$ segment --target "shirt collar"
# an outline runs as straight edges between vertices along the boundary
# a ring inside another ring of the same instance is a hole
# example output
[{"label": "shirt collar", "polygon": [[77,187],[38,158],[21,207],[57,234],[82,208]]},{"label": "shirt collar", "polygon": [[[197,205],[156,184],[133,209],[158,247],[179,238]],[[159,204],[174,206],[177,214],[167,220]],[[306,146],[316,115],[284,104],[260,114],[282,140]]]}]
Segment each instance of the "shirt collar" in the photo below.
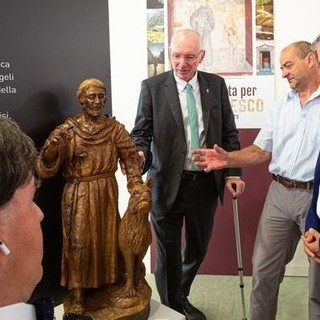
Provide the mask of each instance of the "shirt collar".
[{"label": "shirt collar", "polygon": [[[296,96],[298,96],[298,91],[294,89],[290,89],[292,90],[288,91],[287,98],[287,100],[292,99]],[[317,90],[311,94],[311,95],[308,100],[309,101],[314,99],[320,96],[320,85]]]},{"label": "shirt collar", "polygon": [[185,88],[186,84],[189,83],[191,84],[194,91],[195,92],[197,92],[199,89],[199,85],[198,81],[197,72],[196,72],[192,79],[191,79],[187,82],[181,79],[174,74],[175,79],[177,84],[177,88],[179,92],[182,92]]},{"label": "shirt collar", "polygon": [[320,96],[320,85],[317,90],[313,93],[312,94],[309,99],[310,100],[316,98]]},{"label": "shirt collar", "polygon": [[20,319],[27,320],[36,320],[36,314],[34,306],[30,304],[22,303],[19,303],[15,304],[2,307],[0,307],[0,319],[3,320],[22,320]]}]

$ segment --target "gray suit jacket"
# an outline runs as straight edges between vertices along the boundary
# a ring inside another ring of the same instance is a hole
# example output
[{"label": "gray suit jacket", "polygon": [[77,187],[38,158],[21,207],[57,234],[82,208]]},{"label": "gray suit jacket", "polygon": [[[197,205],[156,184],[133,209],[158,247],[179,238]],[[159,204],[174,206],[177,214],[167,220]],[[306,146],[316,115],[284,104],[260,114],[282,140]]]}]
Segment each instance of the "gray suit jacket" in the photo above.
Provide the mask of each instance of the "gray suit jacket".
[{"label": "gray suit jacket", "polygon": [[[175,80],[172,70],[142,81],[137,114],[134,127],[131,136],[139,149],[145,153],[146,163],[144,172],[148,170],[148,175],[153,181],[153,212],[160,218],[166,215],[174,203],[179,187],[182,173],[187,152],[187,148],[180,104]],[[234,117],[230,104],[226,85],[224,79],[216,75],[198,71],[198,75],[201,97],[206,145],[211,148],[215,143],[229,151],[239,149],[238,132],[235,126]],[[241,176],[241,168],[214,171],[216,186],[222,203],[223,200],[225,181],[225,176]]]}]

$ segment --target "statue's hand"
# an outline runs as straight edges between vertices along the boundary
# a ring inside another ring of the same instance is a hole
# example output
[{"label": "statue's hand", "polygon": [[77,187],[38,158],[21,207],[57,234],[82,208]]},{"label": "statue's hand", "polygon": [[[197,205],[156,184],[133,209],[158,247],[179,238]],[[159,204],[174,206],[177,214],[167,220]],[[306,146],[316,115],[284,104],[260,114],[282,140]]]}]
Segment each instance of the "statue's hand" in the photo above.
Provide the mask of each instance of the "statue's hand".
[{"label": "statue's hand", "polygon": [[63,144],[63,140],[61,137],[57,136],[53,136],[53,137],[48,139],[46,143],[41,152],[41,156],[43,161],[47,163],[51,163],[52,162],[56,159],[58,155],[61,150]]}]

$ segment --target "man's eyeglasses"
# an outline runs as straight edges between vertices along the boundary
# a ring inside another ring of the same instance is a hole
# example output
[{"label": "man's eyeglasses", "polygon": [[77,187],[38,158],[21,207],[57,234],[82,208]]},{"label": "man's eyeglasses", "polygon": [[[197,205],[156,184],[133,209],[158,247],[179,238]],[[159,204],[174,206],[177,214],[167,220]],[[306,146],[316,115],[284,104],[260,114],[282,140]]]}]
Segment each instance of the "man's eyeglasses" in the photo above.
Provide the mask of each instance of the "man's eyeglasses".
[{"label": "man's eyeglasses", "polygon": [[200,55],[203,51],[204,50],[200,50],[200,51],[196,56],[195,54],[183,55],[175,53],[172,53],[171,56],[174,61],[180,61],[181,59],[185,59],[186,61],[191,62],[195,61]]}]

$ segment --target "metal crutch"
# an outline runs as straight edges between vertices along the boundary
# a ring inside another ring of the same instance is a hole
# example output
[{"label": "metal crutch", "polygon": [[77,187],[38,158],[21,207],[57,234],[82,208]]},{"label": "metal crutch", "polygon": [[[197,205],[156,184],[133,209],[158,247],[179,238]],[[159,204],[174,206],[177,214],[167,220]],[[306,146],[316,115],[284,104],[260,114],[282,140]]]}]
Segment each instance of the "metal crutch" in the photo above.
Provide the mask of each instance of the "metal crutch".
[{"label": "metal crutch", "polygon": [[[241,294],[242,306],[242,310],[243,320],[246,320],[246,312],[244,294],[243,272],[242,256],[241,249],[240,229],[239,224],[238,206],[237,202],[237,198],[238,197],[234,196],[232,197],[233,201],[233,211],[234,221],[235,235],[237,254],[238,269],[238,273],[240,278],[240,285],[239,283]],[[236,190],[236,185],[232,185],[233,189]]]}]

